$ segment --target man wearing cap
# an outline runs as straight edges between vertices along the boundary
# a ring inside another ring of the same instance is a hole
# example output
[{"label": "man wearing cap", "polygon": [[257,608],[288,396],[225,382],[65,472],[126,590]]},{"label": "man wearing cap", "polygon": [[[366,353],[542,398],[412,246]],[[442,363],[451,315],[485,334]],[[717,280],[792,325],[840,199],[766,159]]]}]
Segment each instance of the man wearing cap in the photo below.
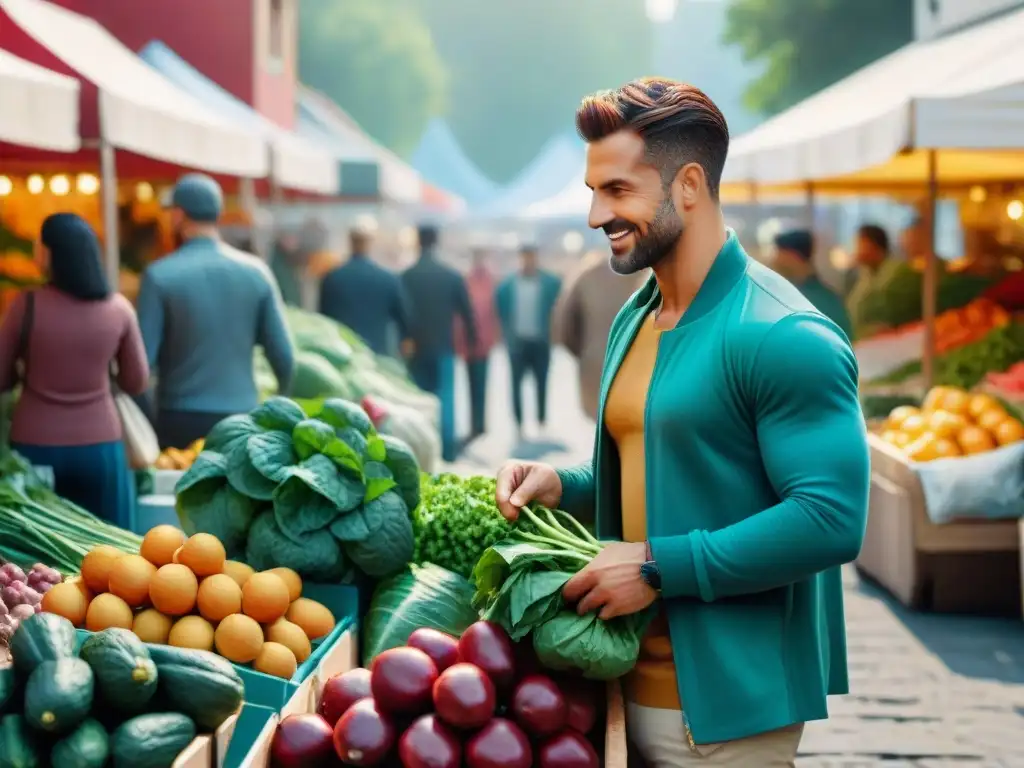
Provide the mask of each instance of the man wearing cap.
[{"label": "man wearing cap", "polygon": [[179,179],[169,203],[178,250],[150,265],[143,275],[138,302],[138,316],[151,370],[157,371],[156,428],[161,447],[183,448],[205,435],[222,418],[251,410],[260,402],[253,374],[253,352],[261,345],[279,383],[279,391],[287,393],[293,372],[294,350],[285,322],[280,294],[269,268],[257,256],[232,248],[220,240],[217,222],[224,206],[219,184],[206,175],[190,174]]},{"label": "man wearing cap", "polygon": [[454,319],[461,316],[468,346],[475,347],[477,336],[475,320],[465,281],[457,271],[439,261],[436,252],[439,231],[431,226],[421,226],[419,230],[420,256],[417,262],[402,274],[402,285],[410,305],[413,352],[409,362],[409,372],[419,387],[438,396],[441,402],[441,430],[443,459],[449,463],[457,459],[458,447],[455,432],[454,372]]},{"label": "man wearing cap", "polygon": [[775,240],[777,252],[775,265],[778,272],[791,281],[816,309],[831,320],[851,339],[853,331],[851,322],[841,298],[818,278],[813,262],[814,243],[812,233],[804,229],[794,229],[779,234]]},{"label": "man wearing cap", "polygon": [[399,276],[373,262],[369,254],[373,236],[366,227],[361,225],[353,228],[350,235],[351,251],[348,261],[327,273],[321,282],[319,304],[320,313],[350,328],[365,340],[374,352],[380,355],[393,354],[390,330],[395,329],[404,349],[408,352],[410,330],[407,304]]}]

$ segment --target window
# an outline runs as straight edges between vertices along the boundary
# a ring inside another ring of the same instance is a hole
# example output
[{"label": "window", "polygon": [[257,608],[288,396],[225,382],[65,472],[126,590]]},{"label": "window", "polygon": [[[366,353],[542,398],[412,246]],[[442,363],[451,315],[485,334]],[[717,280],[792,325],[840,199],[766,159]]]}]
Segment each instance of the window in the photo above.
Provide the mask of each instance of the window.
[{"label": "window", "polygon": [[285,27],[284,8],[285,0],[269,0],[270,9],[269,20],[269,34],[268,57],[272,66],[279,65],[283,61],[285,46]]}]

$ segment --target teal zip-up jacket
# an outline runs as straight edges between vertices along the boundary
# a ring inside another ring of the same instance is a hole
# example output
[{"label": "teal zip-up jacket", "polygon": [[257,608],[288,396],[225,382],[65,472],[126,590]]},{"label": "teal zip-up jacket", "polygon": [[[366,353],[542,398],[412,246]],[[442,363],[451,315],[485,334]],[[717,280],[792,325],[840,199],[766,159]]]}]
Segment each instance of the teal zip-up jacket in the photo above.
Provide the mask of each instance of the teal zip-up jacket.
[{"label": "teal zip-up jacket", "polygon": [[[515,302],[515,287],[517,275],[510,275],[501,282],[495,292],[495,305],[506,343],[514,342]],[[552,314],[561,290],[561,281],[557,275],[545,270],[538,270],[538,276],[541,282],[541,299],[539,309],[541,313],[541,338],[550,342]]]},{"label": "teal zip-up jacket", "polygon": [[[857,395],[858,371],[850,345],[836,325],[816,311],[791,283],[749,258],[731,232],[698,293],[676,328],[663,333],[646,401],[645,428],[647,530],[653,557],[659,566],[681,700],[697,743],[724,742],[827,716],[826,695],[848,693],[841,565],[857,557],[866,525],[869,477],[866,430]],[[596,513],[597,533],[604,539],[621,539],[620,464],[616,446],[601,419],[592,464],[560,471],[563,509],[582,515]],[[622,308],[612,327],[602,379],[599,415],[603,414],[609,388],[645,316],[659,304],[660,296],[654,277]]]}]

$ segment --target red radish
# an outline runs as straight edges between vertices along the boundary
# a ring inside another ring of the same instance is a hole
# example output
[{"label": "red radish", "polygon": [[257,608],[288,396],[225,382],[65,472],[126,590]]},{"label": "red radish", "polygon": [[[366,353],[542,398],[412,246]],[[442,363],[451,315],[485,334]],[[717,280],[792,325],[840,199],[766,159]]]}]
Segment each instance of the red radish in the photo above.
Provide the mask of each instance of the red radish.
[{"label": "red radish", "polygon": [[424,715],[416,720],[401,737],[399,743],[399,756],[403,768],[459,768],[461,764],[461,745],[455,734],[443,723],[433,715]]},{"label": "red radish", "polygon": [[338,720],[356,701],[372,696],[370,684],[371,676],[369,670],[361,668],[356,668],[330,678],[325,684],[318,709],[318,714],[323,717],[333,729]]},{"label": "red radish", "polygon": [[493,684],[488,676],[476,666],[466,663],[458,663],[442,672],[433,688],[433,699],[435,712],[445,723],[458,728],[477,728],[483,726],[494,716],[496,704],[496,692]]},{"label": "red radish", "polygon": [[584,736],[572,730],[568,730],[551,738],[542,744],[539,751],[539,768],[600,768],[600,762],[596,751]]},{"label": "red radish", "polygon": [[508,688],[514,683],[515,673],[515,665],[513,645],[508,635],[500,625],[486,621],[478,621],[466,629],[459,641],[459,655],[461,660],[478,666],[487,674],[498,688]]},{"label": "red radish", "polygon": [[589,734],[595,725],[598,717],[598,710],[597,703],[600,699],[600,693],[595,686],[582,681],[574,681],[560,686],[567,703],[567,726],[572,729],[582,734]]},{"label": "red radish", "polygon": [[470,768],[531,768],[533,761],[532,750],[528,739],[521,729],[512,722],[503,718],[495,718],[470,739],[466,746],[466,765]]},{"label": "red radish", "polygon": [[327,768],[333,761],[334,754],[332,728],[317,714],[299,714],[285,717],[278,726],[271,745],[271,755],[273,764],[282,768],[299,768],[308,766],[312,768]]},{"label": "red radish", "polygon": [[418,648],[399,647],[384,651],[375,657],[371,669],[371,689],[374,700],[384,712],[400,714],[417,714],[430,708],[433,685],[438,677],[437,669],[431,658]]},{"label": "red radish", "polygon": [[340,717],[333,731],[333,745],[336,755],[345,764],[359,766],[375,766],[383,761],[395,743],[395,729],[390,719],[378,709],[373,699],[365,698],[355,703]]},{"label": "red radish", "polygon": [[533,675],[522,680],[514,691],[511,706],[511,710],[516,722],[532,735],[539,737],[550,736],[562,730],[567,723],[568,709],[565,697],[551,678],[543,675]]},{"label": "red radish", "polygon": [[454,637],[430,628],[419,628],[412,632],[407,641],[406,646],[420,649],[431,657],[440,673],[459,661],[459,649],[458,642]]}]

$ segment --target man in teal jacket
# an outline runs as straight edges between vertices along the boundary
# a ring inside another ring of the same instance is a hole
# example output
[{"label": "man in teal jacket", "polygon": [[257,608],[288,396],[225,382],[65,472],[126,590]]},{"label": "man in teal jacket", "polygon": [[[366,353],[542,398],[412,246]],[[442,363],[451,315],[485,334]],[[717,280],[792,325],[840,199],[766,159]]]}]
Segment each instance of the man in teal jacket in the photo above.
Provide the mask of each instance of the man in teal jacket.
[{"label": "man in teal jacket", "polygon": [[793,765],[805,722],[827,717],[826,696],[848,692],[841,566],[857,556],[865,530],[869,477],[865,426],[858,401],[856,361],[845,335],[783,278],[749,258],[723,220],[717,193],[728,147],[728,126],[714,103],[692,85],[648,78],[583,100],[576,123],[588,146],[586,182],[594,190],[589,225],[605,229],[611,243],[613,269],[624,274],[650,267],[654,276],[625,304],[612,326],[601,386],[598,429],[593,460],[582,467],[558,470],[540,463],[512,462],[499,472],[497,502],[508,518],[529,501],[595,515],[599,537],[614,540],[565,586],[564,597],[582,613],[597,611],[603,619],[652,609],[656,617],[642,643],[636,667],[625,680],[628,735],[651,766],[720,765],[764,767]]}]

